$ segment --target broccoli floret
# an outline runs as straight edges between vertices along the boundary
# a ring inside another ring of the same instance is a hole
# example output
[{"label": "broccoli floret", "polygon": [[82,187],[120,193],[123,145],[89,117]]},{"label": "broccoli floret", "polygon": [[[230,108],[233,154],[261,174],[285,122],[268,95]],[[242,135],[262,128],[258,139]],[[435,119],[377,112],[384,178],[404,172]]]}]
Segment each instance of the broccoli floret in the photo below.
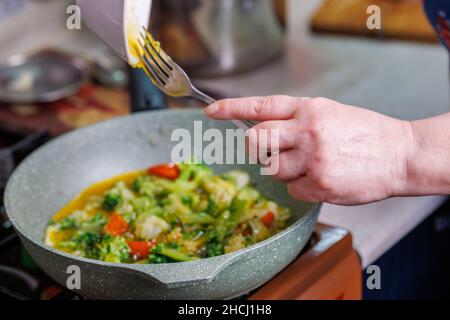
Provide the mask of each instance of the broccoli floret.
[{"label": "broccoli floret", "polygon": [[181,199],[178,194],[172,193],[173,194],[169,194],[167,198],[166,197],[162,203],[164,212],[164,213],[163,217],[166,221],[171,222],[178,218],[184,219],[182,218],[188,215],[192,213],[191,212],[190,208],[183,204],[182,200]]},{"label": "broccoli floret", "polygon": [[175,262],[173,260],[169,258],[159,254],[150,254],[148,258],[148,262],[154,264],[162,264]]},{"label": "broccoli floret", "polygon": [[216,228],[212,227],[210,227],[206,230],[205,234],[205,238],[207,242],[217,242],[219,238],[219,234]]},{"label": "broccoli floret", "polygon": [[181,197],[182,203],[190,207],[192,207],[192,204],[193,200],[191,196],[186,194],[187,195],[182,195]]},{"label": "broccoli floret", "polygon": [[171,181],[157,177],[153,177],[145,175],[139,177],[132,183],[131,188],[132,190],[140,195],[145,196],[151,199],[167,194],[170,190],[171,186],[175,184]]},{"label": "broccoli floret", "polygon": [[122,200],[122,195],[118,192],[114,190],[111,190],[105,194],[103,201],[102,206],[105,210],[110,212],[115,210],[121,204]]},{"label": "broccoli floret", "polygon": [[133,197],[133,193],[126,185],[123,181],[120,181],[111,189],[106,192],[102,204],[103,208],[107,211],[113,211],[123,204],[127,204]]},{"label": "broccoli floret", "polygon": [[154,209],[157,203],[148,197],[144,196],[141,197],[138,197],[132,200],[131,201],[131,206],[132,204],[134,210],[138,216],[146,213]]},{"label": "broccoli floret", "polygon": [[151,251],[151,253],[148,258],[148,262],[150,263],[157,264],[172,263],[176,261],[166,256],[161,254],[161,252],[165,245],[161,244],[157,244]]},{"label": "broccoli floret", "polygon": [[211,239],[211,241],[223,241],[233,230],[238,224],[238,223],[234,218],[233,220],[233,216],[230,211],[227,210],[220,214],[215,223]]},{"label": "broccoli floret", "polygon": [[212,242],[208,244],[207,249],[207,257],[212,257],[219,256],[224,254],[224,245],[217,242]]},{"label": "broccoli floret", "polygon": [[129,259],[130,255],[130,249],[126,241],[123,237],[114,237],[106,235],[98,246],[99,248],[100,259],[105,261],[110,262],[118,263],[125,262]]},{"label": "broccoli floret", "polygon": [[141,176],[137,178],[132,182],[131,187],[132,191],[137,192],[135,193],[140,193],[142,186],[142,180],[143,176]]},{"label": "broccoli floret", "polygon": [[204,164],[184,163],[183,164],[179,164],[178,166],[180,170],[180,176],[178,180],[181,181],[189,181],[195,184],[197,184],[201,182],[204,178],[212,176],[213,174],[212,170]]},{"label": "broccoli floret", "polygon": [[128,212],[124,212],[120,213],[120,214],[128,224],[132,224],[132,223],[136,218],[136,214],[132,211],[126,211]]},{"label": "broccoli floret", "polygon": [[220,233],[216,228],[211,227],[209,228],[208,228],[205,234],[205,239],[207,243],[206,257],[213,257],[218,256],[224,254],[224,245],[219,242],[222,237]]},{"label": "broccoli floret", "polygon": [[61,247],[77,252],[81,255],[88,258],[95,259],[99,259],[99,251],[97,245],[102,241],[103,237],[101,234],[93,232],[87,231],[78,231],[71,240],[61,243]]},{"label": "broccoli floret", "polygon": [[142,194],[145,188],[150,181],[150,178],[147,176],[139,176],[139,177],[135,179],[131,186],[131,188],[134,192]]},{"label": "broccoli floret", "polygon": [[233,200],[230,209],[232,213],[235,222],[240,222],[240,221],[250,207],[255,204],[257,200],[261,198],[261,194],[255,189],[248,187],[244,187]]},{"label": "broccoli floret", "polygon": [[91,219],[87,221],[82,222],[80,228],[81,229],[85,231],[97,232],[101,232],[103,228],[106,224],[107,220],[102,214],[98,213]]},{"label": "broccoli floret", "polygon": [[181,202],[186,206],[192,210],[194,211],[198,211],[199,205],[201,204],[202,200],[200,194],[194,192],[188,193],[183,193],[180,193]]},{"label": "broccoli floret", "polygon": [[114,237],[107,235],[103,235],[99,233],[88,231],[79,231],[72,239],[61,244],[64,247],[76,252],[85,257],[95,259],[118,263],[128,261],[130,254],[130,250],[124,238],[120,237]]},{"label": "broccoli floret", "polygon": [[168,248],[175,249],[179,249],[180,245],[176,242],[169,242],[171,243],[167,243],[166,246]]},{"label": "broccoli floret", "polygon": [[60,230],[74,229],[77,228],[77,223],[75,219],[71,217],[66,217],[59,222],[59,226]]},{"label": "broccoli floret", "polygon": [[213,201],[210,199],[208,199],[208,204],[204,212],[210,215],[215,216],[217,212],[217,206],[214,201]]},{"label": "broccoli floret", "polygon": [[81,232],[75,237],[74,241],[80,243],[80,244],[84,244],[88,246],[93,246],[99,242],[100,240],[101,242],[102,237],[100,234],[87,231],[89,232]]},{"label": "broccoli floret", "polygon": [[155,246],[151,252],[151,255],[161,256],[164,257],[169,258],[171,262],[184,262],[191,261],[196,259],[198,258],[192,257],[182,252],[178,249],[176,248],[172,248],[173,244],[159,244]]}]

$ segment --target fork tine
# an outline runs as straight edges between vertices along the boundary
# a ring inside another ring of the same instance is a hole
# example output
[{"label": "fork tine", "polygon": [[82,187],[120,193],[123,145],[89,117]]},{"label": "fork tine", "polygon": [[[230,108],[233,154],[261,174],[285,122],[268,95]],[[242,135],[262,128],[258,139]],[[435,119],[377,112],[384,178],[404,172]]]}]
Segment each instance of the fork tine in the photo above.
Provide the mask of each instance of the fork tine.
[{"label": "fork tine", "polygon": [[160,88],[164,87],[164,84],[158,78],[153,75],[153,71],[147,67],[146,63],[144,61],[144,65],[143,69],[147,76],[149,77],[153,84]]},{"label": "fork tine", "polygon": [[152,70],[152,73],[156,75],[159,80],[165,85],[168,81],[169,77],[170,76],[163,71],[162,71],[158,64],[155,60],[152,55],[145,46],[144,44],[143,44],[139,41],[140,44],[143,49],[144,54],[143,61],[147,66],[148,68]]},{"label": "fork tine", "polygon": [[[158,75],[154,70],[154,69],[148,62],[145,56],[140,59],[143,64],[143,68],[147,75],[152,81],[153,83],[159,87],[164,87],[165,85],[165,83]],[[146,49],[142,48],[144,51],[145,53],[145,50]],[[140,45],[142,46],[141,42]]]},{"label": "fork tine", "polygon": [[162,48],[156,48],[154,44],[156,43],[156,42],[152,35],[151,35],[144,27],[142,36],[147,40],[146,43],[150,46],[156,57],[158,57],[168,69],[168,73],[174,69],[172,65],[172,59],[166,54]]},{"label": "fork tine", "polygon": [[152,59],[154,63],[157,67],[164,75],[166,78],[170,78],[170,76],[173,70],[168,68],[166,62],[158,55],[158,51],[152,43],[152,40],[149,40],[145,33],[141,33],[141,36],[144,40],[145,45],[144,46],[146,50],[145,50],[148,56],[147,57],[148,59]]},{"label": "fork tine", "polygon": [[257,121],[249,120],[244,121],[251,127],[255,126],[259,123]]},{"label": "fork tine", "polygon": [[156,70],[160,76],[166,78],[170,78],[171,70],[169,70],[165,67],[163,62],[158,60],[157,56],[156,58],[154,52],[148,48],[148,46],[147,44],[145,50],[145,54],[148,60],[152,60],[150,62],[158,69]]},{"label": "fork tine", "polygon": [[257,122],[249,120],[243,120],[243,121],[248,128],[251,128],[258,124]]}]

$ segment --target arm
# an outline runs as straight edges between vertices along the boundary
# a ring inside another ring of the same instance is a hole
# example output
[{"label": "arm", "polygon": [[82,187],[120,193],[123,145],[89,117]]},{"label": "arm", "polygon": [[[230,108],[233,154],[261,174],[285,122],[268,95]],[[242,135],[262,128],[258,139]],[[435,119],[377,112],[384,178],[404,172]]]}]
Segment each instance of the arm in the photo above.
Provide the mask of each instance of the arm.
[{"label": "arm", "polygon": [[283,96],[224,100],[208,107],[205,112],[209,116],[216,119],[247,119],[262,122],[248,132],[249,144],[264,148],[258,144],[257,131],[261,129],[280,129],[280,140],[279,171],[273,178],[287,183],[290,194],[300,200],[312,202],[322,201],[336,204],[353,205],[376,201],[395,196],[441,194],[450,193],[450,167],[447,163],[450,158],[450,114],[438,118],[411,123],[392,118],[364,109],[341,104],[324,98],[294,98]]},{"label": "arm", "polygon": [[413,147],[408,157],[407,166],[407,173],[408,183],[404,191],[404,195],[421,195],[444,194],[450,194],[450,113],[428,119],[412,122],[413,141],[412,142]]}]

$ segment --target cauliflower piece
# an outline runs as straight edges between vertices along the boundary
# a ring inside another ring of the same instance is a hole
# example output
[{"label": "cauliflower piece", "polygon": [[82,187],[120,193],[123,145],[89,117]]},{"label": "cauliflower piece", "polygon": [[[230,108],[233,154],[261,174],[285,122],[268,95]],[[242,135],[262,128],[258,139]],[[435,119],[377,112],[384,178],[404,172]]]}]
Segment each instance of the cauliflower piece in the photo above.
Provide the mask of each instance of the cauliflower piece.
[{"label": "cauliflower piece", "polygon": [[195,255],[200,251],[204,244],[202,240],[185,240],[187,239],[183,240],[183,247],[185,251],[192,255]]},{"label": "cauliflower piece", "polygon": [[235,234],[229,239],[226,246],[225,247],[225,253],[231,253],[245,248],[246,246],[246,241],[243,235],[241,234]]},{"label": "cauliflower piece", "polygon": [[169,224],[164,220],[156,216],[148,216],[142,220],[142,222],[137,223],[135,233],[138,238],[145,240],[153,240],[161,234],[169,229]]},{"label": "cauliflower piece", "polygon": [[252,239],[256,242],[260,242],[265,240],[269,238],[271,234],[270,233],[269,229],[258,219],[257,220],[253,220],[249,221],[249,224],[252,230]]},{"label": "cauliflower piece", "polygon": [[167,236],[166,239],[167,242],[177,242],[181,239],[183,238],[182,231],[181,227],[174,227]]},{"label": "cauliflower piece", "polygon": [[250,184],[250,176],[248,173],[238,170],[234,170],[229,172],[224,176],[231,179],[235,184],[238,190],[242,189]]},{"label": "cauliflower piece", "polygon": [[233,183],[220,178],[216,176],[214,178],[203,180],[202,186],[210,195],[211,200],[216,204],[219,212],[227,208],[231,205],[233,199],[237,193],[237,189]]},{"label": "cauliflower piece", "polygon": [[85,210],[86,211],[90,213],[94,211],[97,212],[102,206],[103,198],[99,196],[92,196],[89,200],[86,205]]}]

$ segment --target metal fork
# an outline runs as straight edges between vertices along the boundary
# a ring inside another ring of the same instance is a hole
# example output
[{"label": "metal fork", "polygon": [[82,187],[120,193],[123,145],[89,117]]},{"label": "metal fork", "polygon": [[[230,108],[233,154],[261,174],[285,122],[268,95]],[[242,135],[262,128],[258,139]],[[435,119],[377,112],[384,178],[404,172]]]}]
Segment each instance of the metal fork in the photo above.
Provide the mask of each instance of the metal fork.
[{"label": "metal fork", "polygon": [[[217,101],[194,87],[190,79],[184,70],[169,57],[157,44],[157,43],[146,29],[143,29],[139,43],[144,53],[141,59],[144,70],[155,86],[169,96],[176,97],[192,97],[200,100],[208,104],[212,104]],[[256,125],[258,122],[246,120],[247,121],[233,120],[233,123],[240,128],[246,130]]]}]

